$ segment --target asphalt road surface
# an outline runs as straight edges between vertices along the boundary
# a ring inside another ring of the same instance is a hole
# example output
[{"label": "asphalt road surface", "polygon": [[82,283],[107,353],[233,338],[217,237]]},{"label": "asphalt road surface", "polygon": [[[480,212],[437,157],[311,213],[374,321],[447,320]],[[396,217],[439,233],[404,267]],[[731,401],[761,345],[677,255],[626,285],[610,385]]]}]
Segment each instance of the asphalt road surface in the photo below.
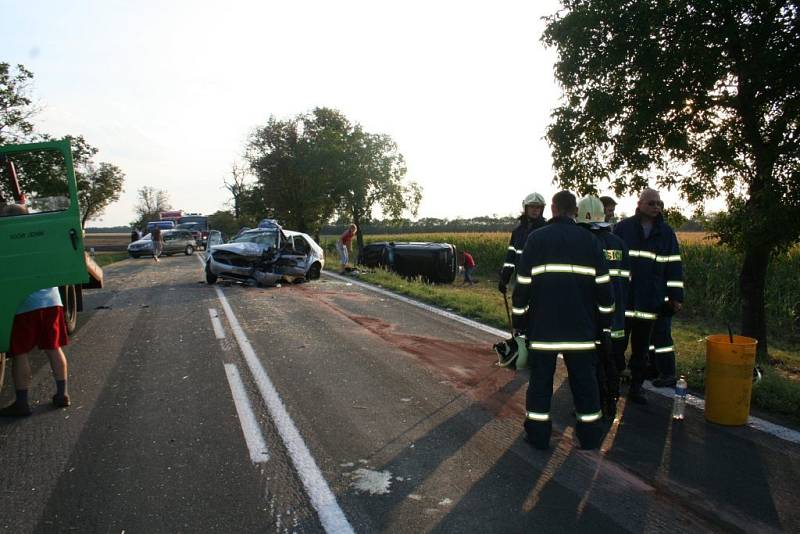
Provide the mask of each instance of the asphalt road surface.
[{"label": "asphalt road surface", "polygon": [[[798,447],[746,428],[732,429],[710,426],[692,409],[684,423],[670,423],[668,401],[655,399],[645,408],[621,406],[622,418],[610,427],[602,452],[579,451],[574,442],[569,388],[562,365],[556,381],[553,448],[548,452],[535,451],[523,443],[521,426],[527,375],[493,367],[495,336],[327,276],[312,283],[263,288],[234,284],[205,285],[199,257],[175,256],[156,263],[147,259],[125,261],[106,268],[106,289],[86,292],[86,311],[69,346],[71,408],[54,410],[48,403],[54,386],[43,356],[34,357],[34,416],[22,420],[0,419],[0,530],[11,532],[611,532],[799,531]],[[9,403],[14,395],[7,375],[0,402]]]}]

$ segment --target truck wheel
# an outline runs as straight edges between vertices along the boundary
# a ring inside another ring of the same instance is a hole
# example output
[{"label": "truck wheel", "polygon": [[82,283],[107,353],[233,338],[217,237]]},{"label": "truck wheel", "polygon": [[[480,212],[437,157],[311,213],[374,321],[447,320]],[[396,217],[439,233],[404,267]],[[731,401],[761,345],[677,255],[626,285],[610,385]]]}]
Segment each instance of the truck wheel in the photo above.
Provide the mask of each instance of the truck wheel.
[{"label": "truck wheel", "polygon": [[76,288],[73,284],[66,286],[62,286],[59,288],[61,295],[66,325],[68,334],[72,334],[75,330],[77,325],[78,307]]},{"label": "truck wheel", "polygon": [[209,264],[207,263],[205,268],[206,280],[207,284],[214,284],[217,282],[218,276],[214,274],[210,271]]},{"label": "truck wheel", "polygon": [[1,393],[4,381],[4,373],[5,369],[6,359],[5,353],[0,352],[0,391]]},{"label": "truck wheel", "polygon": [[195,249],[194,248],[192,245],[187,245],[184,252],[187,256],[193,254]]}]

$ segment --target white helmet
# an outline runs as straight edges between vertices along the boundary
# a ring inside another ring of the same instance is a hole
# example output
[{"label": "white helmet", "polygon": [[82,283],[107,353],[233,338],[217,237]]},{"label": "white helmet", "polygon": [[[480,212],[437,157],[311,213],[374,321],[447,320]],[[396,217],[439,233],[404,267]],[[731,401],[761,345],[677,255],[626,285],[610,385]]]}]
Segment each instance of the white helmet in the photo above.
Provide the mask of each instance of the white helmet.
[{"label": "white helmet", "polygon": [[601,223],[605,222],[605,217],[603,203],[597,196],[589,195],[580,200],[577,206],[578,213],[577,220],[578,223]]},{"label": "white helmet", "polygon": [[538,205],[545,206],[545,201],[542,195],[538,193],[534,192],[526,196],[523,202],[523,208],[529,205]]}]

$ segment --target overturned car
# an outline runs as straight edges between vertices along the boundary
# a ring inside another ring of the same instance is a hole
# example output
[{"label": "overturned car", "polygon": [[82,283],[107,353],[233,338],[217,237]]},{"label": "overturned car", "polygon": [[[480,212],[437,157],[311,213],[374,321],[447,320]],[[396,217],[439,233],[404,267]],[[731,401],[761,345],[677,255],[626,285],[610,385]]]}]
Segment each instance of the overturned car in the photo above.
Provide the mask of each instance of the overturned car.
[{"label": "overturned car", "polygon": [[220,278],[241,281],[253,281],[260,285],[273,285],[283,280],[289,282],[318,279],[324,264],[324,255],[322,249],[308,234],[282,229],[277,223],[261,223],[258,228],[242,231],[229,243],[210,247],[206,257],[205,275],[207,283],[214,284]]},{"label": "overturned car", "polygon": [[448,243],[416,242],[377,242],[365,246],[359,256],[358,263],[368,267],[383,267],[393,271],[405,277],[422,277],[425,281],[433,283],[451,283],[455,280],[458,270],[456,247]]}]

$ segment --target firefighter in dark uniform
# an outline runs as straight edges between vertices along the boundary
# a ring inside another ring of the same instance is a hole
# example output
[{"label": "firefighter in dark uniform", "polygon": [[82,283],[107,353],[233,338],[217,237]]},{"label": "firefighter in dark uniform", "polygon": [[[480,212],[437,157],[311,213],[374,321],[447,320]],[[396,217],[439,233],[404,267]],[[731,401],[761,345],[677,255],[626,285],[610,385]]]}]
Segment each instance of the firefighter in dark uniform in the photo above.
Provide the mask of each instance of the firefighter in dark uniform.
[{"label": "firefighter in dark uniform", "polygon": [[[646,372],[648,351],[657,319],[677,312],[681,309],[683,300],[683,281],[680,251],[675,233],[664,220],[662,215],[663,203],[658,192],[647,188],[640,196],[635,215],[615,224],[614,232],[628,245],[631,268],[631,280],[626,311],[625,340],[630,340],[631,354],[629,364],[631,372],[631,385],[628,396],[631,401],[641,404],[647,403],[642,387]],[[671,358],[671,368],[674,377],[674,352],[664,354],[665,361]],[[668,361],[664,365],[666,370]]]},{"label": "firefighter in dark uniform", "polygon": [[548,449],[551,431],[550,410],[554,375],[557,357],[561,353],[566,364],[575,407],[577,437],[583,449],[599,448],[602,438],[601,413],[596,372],[596,345],[597,333],[610,326],[614,308],[610,277],[601,244],[597,238],[575,223],[576,197],[566,190],[554,195],[551,207],[553,217],[546,226],[532,233],[525,244],[518,270],[513,297],[514,327],[526,333],[531,371],[527,394],[525,428],[528,441],[537,449]]},{"label": "firefighter in dark uniform", "polygon": [[608,419],[613,419],[616,414],[616,408],[620,387],[620,373],[625,367],[625,330],[625,305],[627,298],[630,270],[627,246],[619,237],[610,232],[612,225],[607,219],[607,210],[604,214],[605,204],[597,196],[587,196],[578,203],[578,211],[577,222],[591,231],[601,242],[607,263],[614,296],[615,308],[610,328],[606,331],[612,343],[604,344],[606,337],[601,334],[598,335],[598,381],[603,414]]},{"label": "firefighter in dark uniform", "polygon": [[498,286],[499,291],[504,294],[521,257],[524,246],[531,232],[545,225],[543,214],[545,203],[544,197],[540,194],[535,192],[528,195],[523,201],[523,213],[519,218],[519,224],[512,232],[503,266],[500,272],[500,280]]}]

